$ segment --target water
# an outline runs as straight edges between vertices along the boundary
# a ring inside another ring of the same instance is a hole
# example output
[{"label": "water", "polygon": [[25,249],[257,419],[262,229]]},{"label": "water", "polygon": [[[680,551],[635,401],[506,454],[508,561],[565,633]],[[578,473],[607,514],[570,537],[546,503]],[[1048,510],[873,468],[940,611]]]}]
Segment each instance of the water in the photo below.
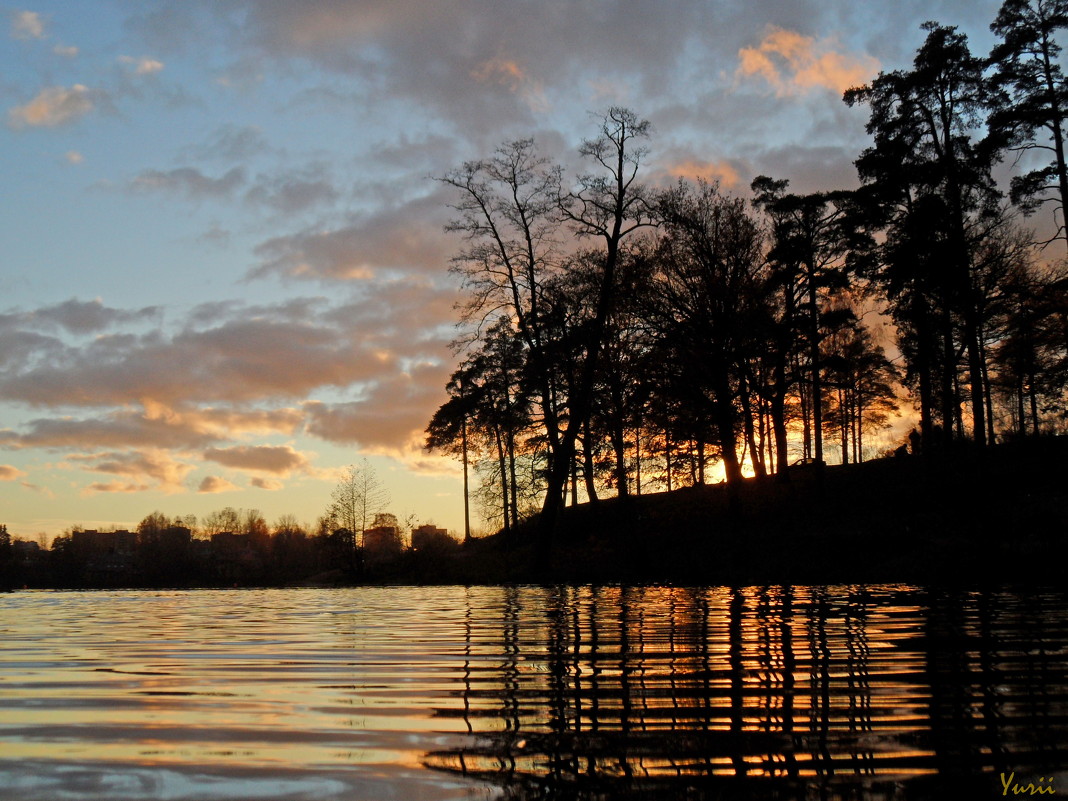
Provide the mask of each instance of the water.
[{"label": "water", "polygon": [[1068,792],[1068,596],[1053,591],[930,591],[910,587],[714,588],[462,587],[212,591],[24,592],[0,596],[0,799],[7,801],[119,801],[447,799],[902,799],[1001,797],[1007,781]]}]

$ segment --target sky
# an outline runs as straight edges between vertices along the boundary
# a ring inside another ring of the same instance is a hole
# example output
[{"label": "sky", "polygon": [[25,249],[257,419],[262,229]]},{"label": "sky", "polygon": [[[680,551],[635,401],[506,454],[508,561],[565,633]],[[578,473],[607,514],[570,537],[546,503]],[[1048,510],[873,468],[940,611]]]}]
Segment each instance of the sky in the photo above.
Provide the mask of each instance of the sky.
[{"label": "sky", "polygon": [[988,53],[998,1],[836,0],[434,0],[70,0],[0,6],[0,203],[0,519],[15,536],[55,535],[74,525],[132,527],[149,512],[201,516],[226,506],[259,509],[270,522],[287,513],[314,525],[344,467],[366,459],[392,497],[389,512],[463,531],[460,466],[423,450],[423,432],[453,370],[459,284],[447,268],[461,241],[444,230],[454,196],[434,178],[507,142],[532,135],[543,154],[573,166],[581,140],[595,134],[598,111],[625,105],[653,124],[645,178],[651,185],[699,175],[741,194],[757,174],[789,179],[798,192],[856,186],[852,162],[867,143],[865,110],[841,103],[842,90],[910,63],[929,19],[961,27],[978,55]]}]

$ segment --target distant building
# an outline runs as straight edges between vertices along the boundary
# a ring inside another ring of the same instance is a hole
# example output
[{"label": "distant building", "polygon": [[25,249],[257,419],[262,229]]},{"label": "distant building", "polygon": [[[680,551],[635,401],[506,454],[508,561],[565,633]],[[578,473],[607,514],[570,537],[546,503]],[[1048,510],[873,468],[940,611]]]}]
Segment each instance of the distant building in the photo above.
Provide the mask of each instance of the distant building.
[{"label": "distant building", "polygon": [[78,552],[95,555],[108,554],[130,554],[135,550],[137,542],[137,534],[126,530],[106,531],[84,530],[72,532],[72,547]]},{"label": "distant building", "polygon": [[83,576],[89,583],[97,585],[109,585],[121,583],[133,571],[134,555],[138,541],[138,534],[126,530],[106,531],[85,530],[71,532],[71,546],[74,553],[83,560]]},{"label": "distant building", "polygon": [[400,529],[394,526],[380,526],[374,528],[366,529],[363,533],[363,546],[368,555],[385,556],[399,554],[403,548],[403,544]]},{"label": "distant building", "polygon": [[412,529],[411,536],[412,548],[418,550],[438,549],[452,547],[458,544],[448,533],[446,529],[436,527],[431,524],[426,524]]}]

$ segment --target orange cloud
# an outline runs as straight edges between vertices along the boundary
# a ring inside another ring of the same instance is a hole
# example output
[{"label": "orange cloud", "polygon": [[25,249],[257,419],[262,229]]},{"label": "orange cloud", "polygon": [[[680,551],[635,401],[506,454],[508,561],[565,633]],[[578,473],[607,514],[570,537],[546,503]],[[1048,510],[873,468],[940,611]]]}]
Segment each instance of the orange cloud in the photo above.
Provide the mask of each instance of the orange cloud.
[{"label": "orange cloud", "polygon": [[26,475],[26,473],[10,465],[0,465],[0,481],[12,481]]},{"label": "orange cloud", "polygon": [[87,486],[81,493],[86,496],[97,493],[130,493],[143,492],[152,489],[151,485],[143,484],[125,483],[118,481],[104,483],[102,482],[95,482]]},{"label": "orange cloud", "polygon": [[198,492],[204,494],[212,494],[238,490],[239,487],[226,479],[215,476],[208,476],[203,479],[198,488]]},{"label": "orange cloud", "polygon": [[229,448],[208,448],[203,455],[205,459],[236,469],[282,475],[287,475],[296,470],[305,469],[308,465],[308,460],[304,455],[288,446],[238,446]]},{"label": "orange cloud", "polygon": [[483,62],[469,74],[479,83],[495,83],[505,87],[508,91],[521,97],[533,111],[546,111],[550,107],[541,83],[530,78],[517,62],[511,59],[497,57]]},{"label": "orange cloud", "polygon": [[761,78],[773,87],[779,97],[807,92],[814,88],[824,88],[840,93],[851,87],[863,84],[879,70],[879,62],[870,56],[845,54],[835,51],[836,42],[832,39],[817,40],[813,37],[780,28],[771,28],[765,37],[755,48],[741,48],[737,76]]},{"label": "orange cloud", "polygon": [[[127,483],[92,484],[86,490],[94,492],[137,492],[157,488],[167,492],[182,492],[184,478],[195,468],[191,465],[179,462],[165,452],[157,450],[148,451],[116,452],[80,455],[74,454],[67,456],[72,461],[87,464],[86,470],[119,476],[128,479]],[[156,481],[155,485],[145,483],[145,479]]]},{"label": "orange cloud", "polygon": [[251,486],[270,491],[277,491],[284,488],[284,484],[277,480],[258,477],[255,477],[250,480]]},{"label": "orange cloud", "polygon": [[76,120],[92,111],[94,107],[91,90],[80,84],[76,84],[69,88],[59,86],[42,89],[34,98],[24,105],[9,109],[8,116],[9,125],[14,128],[35,127],[56,127]]},{"label": "orange cloud", "polygon": [[712,162],[688,160],[672,165],[667,168],[668,173],[675,178],[684,178],[693,180],[702,179],[712,182],[717,181],[724,186],[729,187],[738,186],[740,179],[739,173],[733,166],[726,162]]},{"label": "orange cloud", "polygon": [[26,434],[0,430],[0,446],[16,449],[34,447],[57,448],[104,448],[113,449],[130,447],[201,448],[235,437],[247,435],[292,434],[303,421],[304,415],[299,409],[285,408],[270,410],[239,410],[212,408],[173,408],[149,399],[144,399],[144,412],[126,408],[84,419],[68,417],[35,419],[26,424]]}]

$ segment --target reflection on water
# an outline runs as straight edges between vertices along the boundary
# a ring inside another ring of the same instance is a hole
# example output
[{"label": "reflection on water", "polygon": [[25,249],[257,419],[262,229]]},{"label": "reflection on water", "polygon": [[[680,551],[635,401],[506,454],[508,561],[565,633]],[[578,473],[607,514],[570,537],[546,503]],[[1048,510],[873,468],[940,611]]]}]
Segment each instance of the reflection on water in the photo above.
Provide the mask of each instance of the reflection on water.
[{"label": "reflection on water", "polygon": [[433,752],[427,763],[459,775],[480,777],[504,787],[511,798],[539,798],[981,798],[1003,795],[1000,772],[1068,791],[1068,622],[1063,594],[923,592],[908,588],[770,588],[743,589],[606,588],[504,589],[500,612],[473,605],[465,621],[464,720],[475,737],[461,747]]},{"label": "reflection on water", "polygon": [[1062,592],[954,592],[886,587],[659,588],[523,587],[76,593],[17,592],[0,597],[0,798],[30,801],[61,799],[322,799],[326,800],[486,798],[541,799],[913,799],[1002,797],[1001,773],[1068,792],[1068,599]]}]

